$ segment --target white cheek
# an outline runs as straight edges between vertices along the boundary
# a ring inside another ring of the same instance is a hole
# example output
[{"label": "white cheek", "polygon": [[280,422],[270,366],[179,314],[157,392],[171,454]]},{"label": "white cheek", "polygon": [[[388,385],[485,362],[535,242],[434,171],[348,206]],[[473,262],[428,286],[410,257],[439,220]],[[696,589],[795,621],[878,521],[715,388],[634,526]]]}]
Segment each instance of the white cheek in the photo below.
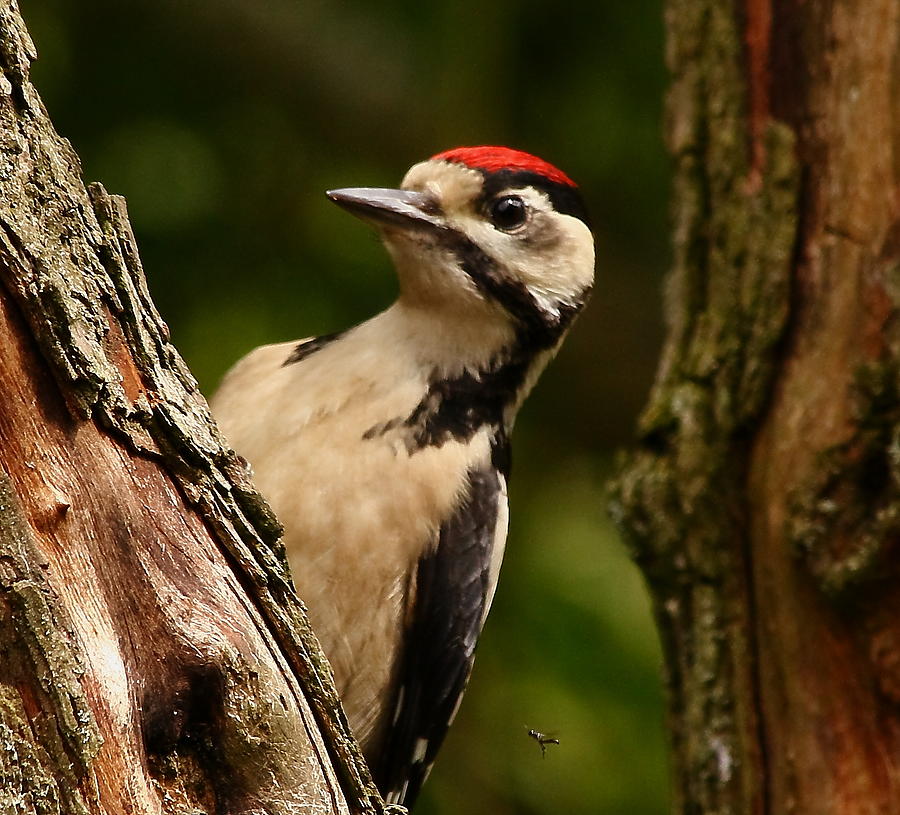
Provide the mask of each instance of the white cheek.
[{"label": "white cheek", "polygon": [[559,243],[537,258],[537,262],[528,263],[527,257],[522,259],[519,266],[521,279],[539,299],[543,297],[556,302],[571,302],[582,295],[593,284],[594,268],[594,253],[593,236],[583,222],[573,217],[560,218],[556,226],[561,232]]},{"label": "white cheek", "polygon": [[502,259],[508,256],[515,246],[515,243],[508,234],[502,232],[492,226],[480,217],[473,216],[464,218],[460,218],[454,226],[467,235],[493,259]]}]

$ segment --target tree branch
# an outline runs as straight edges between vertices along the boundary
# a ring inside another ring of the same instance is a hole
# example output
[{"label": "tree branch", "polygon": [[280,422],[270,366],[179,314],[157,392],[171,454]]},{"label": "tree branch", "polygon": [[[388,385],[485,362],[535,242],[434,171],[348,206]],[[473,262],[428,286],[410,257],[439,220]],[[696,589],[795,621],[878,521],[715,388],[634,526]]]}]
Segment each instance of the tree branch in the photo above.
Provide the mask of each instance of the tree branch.
[{"label": "tree branch", "polygon": [[204,401],[150,299],[123,201],[94,184],[86,191],[72,147],[55,133],[27,72],[35,53],[14,0],[0,1],[0,264],[0,386],[4,395],[0,429],[0,617],[5,655],[0,672],[0,727],[13,736],[0,742],[1,797],[35,812],[183,812],[193,808],[285,812],[382,812],[383,806],[346,723],[329,671],[289,579],[276,520],[250,482],[245,465],[223,445]]}]

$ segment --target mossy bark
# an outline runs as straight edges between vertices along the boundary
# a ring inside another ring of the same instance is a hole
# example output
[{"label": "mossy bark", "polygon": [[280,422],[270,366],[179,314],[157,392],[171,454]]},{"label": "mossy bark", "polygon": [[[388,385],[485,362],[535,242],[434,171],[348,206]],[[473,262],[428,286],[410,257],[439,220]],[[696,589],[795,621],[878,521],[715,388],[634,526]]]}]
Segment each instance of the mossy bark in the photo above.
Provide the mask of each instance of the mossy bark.
[{"label": "mossy bark", "polygon": [[614,489],[613,509],[647,578],[664,647],[676,813],[756,813],[812,815],[900,812],[900,575],[895,561],[900,532],[900,125],[900,7],[895,0],[808,2],[797,0],[668,0],[668,61],[672,74],[667,129],[676,168],[674,191],[674,264],[667,291],[668,336],[656,384],[639,425],[639,447],[627,456]]},{"label": "mossy bark", "polygon": [[223,445],[203,399],[150,300],[122,199],[83,184],[78,160],[68,143],[55,133],[28,75],[34,51],[14,0],[0,0],[0,696],[0,813],[25,813],[378,812],[385,810],[344,719],[327,665],[290,583],[276,520],[250,482],[245,465]]}]

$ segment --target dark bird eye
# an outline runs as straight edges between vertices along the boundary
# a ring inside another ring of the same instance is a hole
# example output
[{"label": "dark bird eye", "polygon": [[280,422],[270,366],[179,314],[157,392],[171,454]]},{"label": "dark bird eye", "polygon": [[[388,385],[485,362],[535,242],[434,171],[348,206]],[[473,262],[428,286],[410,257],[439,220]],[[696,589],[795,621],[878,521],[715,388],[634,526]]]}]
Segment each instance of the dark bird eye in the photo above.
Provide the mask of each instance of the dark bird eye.
[{"label": "dark bird eye", "polygon": [[492,223],[498,228],[507,231],[514,229],[524,224],[527,219],[527,206],[521,197],[510,195],[498,198],[491,204],[489,212]]}]

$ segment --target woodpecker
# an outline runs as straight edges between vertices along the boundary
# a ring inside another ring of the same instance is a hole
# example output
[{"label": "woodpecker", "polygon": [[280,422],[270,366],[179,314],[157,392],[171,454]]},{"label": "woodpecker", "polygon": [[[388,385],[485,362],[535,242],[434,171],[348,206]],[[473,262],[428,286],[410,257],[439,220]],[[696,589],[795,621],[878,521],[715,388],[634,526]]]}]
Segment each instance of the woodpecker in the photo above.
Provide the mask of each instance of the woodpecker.
[{"label": "woodpecker", "polygon": [[398,298],[387,310],[353,328],[329,335],[257,348],[228,371],[213,401],[213,411],[227,439],[252,466],[255,481],[284,525],[284,541],[295,583],[333,670],[348,719],[387,802],[412,805],[456,712],[472,668],[476,644],[495,591],[507,533],[507,482],[510,464],[509,437],[517,411],[588,298],[593,282],[594,246],[584,205],[575,183],[556,167],[530,154],[503,146],[452,148],[410,168],[399,189],[351,188],[328,191],[330,200],[377,228],[400,278]]}]

